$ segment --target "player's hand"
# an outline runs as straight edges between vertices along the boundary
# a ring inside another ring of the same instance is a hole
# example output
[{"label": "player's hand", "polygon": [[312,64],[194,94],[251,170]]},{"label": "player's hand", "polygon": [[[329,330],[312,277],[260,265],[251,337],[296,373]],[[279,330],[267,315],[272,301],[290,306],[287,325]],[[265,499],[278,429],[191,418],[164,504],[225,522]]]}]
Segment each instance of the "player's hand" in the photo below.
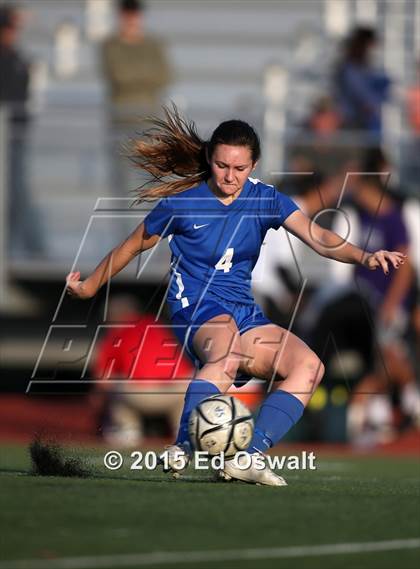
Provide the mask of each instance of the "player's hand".
[{"label": "player's hand", "polygon": [[70,272],[66,278],[66,293],[75,298],[84,299],[90,298],[94,296],[87,288],[85,282],[80,280],[80,272]]},{"label": "player's hand", "polygon": [[407,256],[405,254],[398,252],[392,252],[384,250],[380,250],[367,256],[364,261],[363,265],[370,270],[376,270],[377,268],[381,268],[385,274],[389,274],[389,263],[396,269],[403,264]]}]

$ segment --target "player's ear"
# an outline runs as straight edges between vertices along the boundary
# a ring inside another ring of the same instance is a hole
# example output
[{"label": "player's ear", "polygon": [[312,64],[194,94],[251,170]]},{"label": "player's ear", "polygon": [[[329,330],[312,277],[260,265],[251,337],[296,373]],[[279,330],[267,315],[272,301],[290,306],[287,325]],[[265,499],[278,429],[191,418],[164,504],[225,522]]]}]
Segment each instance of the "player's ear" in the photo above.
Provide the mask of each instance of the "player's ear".
[{"label": "player's ear", "polygon": [[259,162],[259,160],[258,160],[254,162],[252,166],[252,171],[251,169],[252,173],[256,168]]}]

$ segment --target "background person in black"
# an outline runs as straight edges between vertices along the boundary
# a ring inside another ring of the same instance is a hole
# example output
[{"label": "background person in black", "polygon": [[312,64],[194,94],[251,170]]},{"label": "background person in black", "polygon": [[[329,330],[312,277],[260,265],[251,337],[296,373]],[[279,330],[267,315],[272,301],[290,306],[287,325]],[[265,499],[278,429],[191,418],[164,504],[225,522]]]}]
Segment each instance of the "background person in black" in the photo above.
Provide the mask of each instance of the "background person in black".
[{"label": "background person in black", "polygon": [[8,5],[0,5],[0,108],[7,111],[8,134],[7,155],[8,169],[7,184],[8,192],[9,248],[12,254],[28,253],[39,254],[43,249],[39,225],[28,186],[27,162],[28,158],[28,131],[30,120],[28,111],[29,87],[29,64],[17,47],[20,20],[19,13],[16,8]]}]

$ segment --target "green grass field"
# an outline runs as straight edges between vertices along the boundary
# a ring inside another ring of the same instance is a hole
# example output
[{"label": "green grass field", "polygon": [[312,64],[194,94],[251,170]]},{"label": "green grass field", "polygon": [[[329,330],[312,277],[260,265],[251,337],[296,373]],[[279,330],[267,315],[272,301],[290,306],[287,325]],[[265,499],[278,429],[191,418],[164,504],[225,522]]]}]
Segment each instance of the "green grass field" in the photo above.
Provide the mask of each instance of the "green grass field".
[{"label": "green grass field", "polygon": [[[102,465],[103,450],[79,450],[94,466],[91,479],[32,476],[28,454],[25,447],[4,447],[0,449],[0,488],[1,508],[0,569],[62,568],[71,569],[137,567],[267,568],[277,567],[368,568],[415,568],[420,562],[420,460],[395,458],[316,458],[317,471],[283,471],[290,486],[276,488],[250,485],[239,482],[232,483],[214,482],[211,474],[190,472],[181,480],[175,481],[159,471],[131,471],[127,468],[112,472]],[[330,546],[321,551],[307,547],[334,544],[344,544],[339,554]],[[366,542],[375,544],[367,548],[384,547],[382,551],[362,551]],[[404,540],[396,546],[375,543]],[[418,542],[405,542],[415,537]]]}]

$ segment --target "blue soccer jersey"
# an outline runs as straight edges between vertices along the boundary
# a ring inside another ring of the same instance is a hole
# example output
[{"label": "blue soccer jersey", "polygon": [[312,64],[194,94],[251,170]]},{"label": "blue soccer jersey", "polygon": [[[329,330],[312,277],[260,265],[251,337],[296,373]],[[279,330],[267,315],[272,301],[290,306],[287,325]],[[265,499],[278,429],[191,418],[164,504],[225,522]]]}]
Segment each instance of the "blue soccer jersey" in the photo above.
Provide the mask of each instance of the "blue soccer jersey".
[{"label": "blue soccer jersey", "polygon": [[260,253],[260,249],[266,233],[271,228],[278,229],[290,214],[297,210],[298,206],[288,197],[271,186],[249,177],[238,198],[228,205],[223,204],[213,193],[206,182],[176,195],[161,199],[157,205],[146,217],[144,222],[147,233],[169,238],[169,244],[172,252],[171,267],[171,279],[167,300],[172,314],[195,303],[202,301],[205,295],[214,295],[225,300],[250,304],[254,302],[251,287],[251,273]]}]

